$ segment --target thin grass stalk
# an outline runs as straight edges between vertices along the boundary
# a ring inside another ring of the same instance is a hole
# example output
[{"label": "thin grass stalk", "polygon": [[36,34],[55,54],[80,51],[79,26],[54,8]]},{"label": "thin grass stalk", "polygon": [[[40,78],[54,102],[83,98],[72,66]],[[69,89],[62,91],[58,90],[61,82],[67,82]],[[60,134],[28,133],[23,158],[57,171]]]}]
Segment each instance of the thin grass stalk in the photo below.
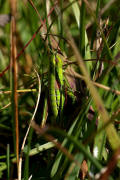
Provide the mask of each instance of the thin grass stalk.
[{"label": "thin grass stalk", "polygon": [[31,144],[33,132],[33,129],[30,129],[29,135],[28,138],[27,151],[25,159],[24,172],[24,180],[28,180],[29,176],[29,153],[31,148]]},{"label": "thin grass stalk", "polygon": [[38,107],[40,99],[41,91],[41,87],[40,78],[36,70],[34,69],[35,72],[37,76],[38,80],[38,84],[39,88],[37,100],[35,109],[33,115],[31,119],[26,133],[22,143],[20,155],[19,164],[19,169],[18,180],[21,180],[22,176],[22,156],[23,150],[25,146],[26,141],[30,130],[31,126],[36,114]]},{"label": "thin grass stalk", "polygon": [[13,123],[13,127],[15,130],[15,138],[14,136],[15,141],[14,141],[16,145],[14,146],[16,146],[15,150],[17,161],[17,165],[18,167],[19,157],[19,133],[18,116],[18,101],[17,84],[17,70],[16,53],[16,39],[15,35],[16,29],[16,25],[14,16],[12,17],[11,26],[11,56],[12,68],[11,66],[12,74],[12,113]]},{"label": "thin grass stalk", "polygon": [[80,13],[81,11],[80,20],[80,39],[79,44],[80,48],[80,52],[83,58],[84,58],[85,54],[85,4],[82,0],[82,4],[80,10],[81,10]]},{"label": "thin grass stalk", "polygon": [[10,180],[10,146],[11,145],[7,144],[7,180]]},{"label": "thin grass stalk", "polygon": [[[94,41],[96,37],[96,33],[97,25],[95,23],[93,26],[93,29],[91,41],[91,49],[93,49],[93,47]],[[99,18],[100,5],[100,0],[97,0],[96,13],[96,19],[99,20],[100,16]],[[96,65],[95,64],[95,66],[96,66]]]},{"label": "thin grass stalk", "polygon": [[12,12],[11,29],[11,58],[12,68],[11,66],[12,74],[12,111],[13,125],[13,127],[15,123],[15,142],[16,146],[15,151],[17,162],[17,173],[19,174],[18,170],[19,170],[18,166],[19,162],[19,131],[18,114],[18,101],[17,84],[17,64],[16,57],[17,53],[16,46],[16,18],[15,20],[17,9],[17,1],[15,0],[10,0],[11,12]]},{"label": "thin grass stalk", "polygon": [[97,4],[96,11],[96,18],[98,18],[100,9],[100,1],[102,0],[97,0]]},{"label": "thin grass stalk", "polygon": [[[47,5],[48,1],[46,0],[45,1],[44,7],[45,13],[46,24],[45,28],[47,35],[49,31],[49,20],[47,16],[48,16],[47,7]],[[49,35],[47,36],[48,40],[48,43],[51,47],[51,43]]]},{"label": "thin grass stalk", "polygon": [[[63,24],[62,26],[63,19],[63,15],[62,11],[63,7],[63,0],[60,0],[60,6],[58,18],[58,30],[60,37],[63,37]],[[59,43],[62,50],[64,49],[63,44],[64,46],[63,41],[63,39],[60,38],[59,41],[58,45]]]}]

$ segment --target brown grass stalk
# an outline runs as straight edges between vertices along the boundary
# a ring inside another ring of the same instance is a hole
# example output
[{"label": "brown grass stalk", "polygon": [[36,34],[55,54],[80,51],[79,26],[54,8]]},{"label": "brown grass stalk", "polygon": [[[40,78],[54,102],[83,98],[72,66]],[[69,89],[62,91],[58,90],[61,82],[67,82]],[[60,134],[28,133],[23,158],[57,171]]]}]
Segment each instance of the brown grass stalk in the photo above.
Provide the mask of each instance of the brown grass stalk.
[{"label": "brown grass stalk", "polygon": [[19,156],[19,127],[18,123],[19,125],[18,120],[18,100],[17,85],[17,69],[16,54],[16,39],[15,35],[16,29],[16,25],[14,16],[12,17],[11,26],[11,63],[12,67],[11,68],[12,72],[13,84],[13,90],[12,88],[13,94],[13,103],[12,101],[14,108],[14,113],[13,111],[14,115],[13,114],[14,118],[15,126],[16,144],[16,152],[17,164],[18,166]]}]

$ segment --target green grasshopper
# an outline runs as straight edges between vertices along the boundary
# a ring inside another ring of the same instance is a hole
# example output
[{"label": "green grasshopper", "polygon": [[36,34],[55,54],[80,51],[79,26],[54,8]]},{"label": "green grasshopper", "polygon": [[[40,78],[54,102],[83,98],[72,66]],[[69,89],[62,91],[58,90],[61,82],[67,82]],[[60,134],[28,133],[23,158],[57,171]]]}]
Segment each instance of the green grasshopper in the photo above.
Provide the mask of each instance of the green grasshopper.
[{"label": "green grasshopper", "polygon": [[61,117],[63,111],[65,99],[64,90],[63,85],[64,87],[63,73],[63,67],[62,69],[63,63],[60,57],[57,55],[56,58],[56,75],[57,81],[59,85],[59,92],[60,96],[59,101],[60,99],[59,106],[59,111],[61,113],[59,113]]},{"label": "green grasshopper", "polygon": [[49,92],[51,108],[53,116],[54,119],[56,120],[58,116],[58,114],[60,115],[63,110],[64,105],[64,101],[65,97],[64,99],[63,88],[63,77],[62,62],[61,58],[57,55],[53,54],[50,59],[49,66]]}]

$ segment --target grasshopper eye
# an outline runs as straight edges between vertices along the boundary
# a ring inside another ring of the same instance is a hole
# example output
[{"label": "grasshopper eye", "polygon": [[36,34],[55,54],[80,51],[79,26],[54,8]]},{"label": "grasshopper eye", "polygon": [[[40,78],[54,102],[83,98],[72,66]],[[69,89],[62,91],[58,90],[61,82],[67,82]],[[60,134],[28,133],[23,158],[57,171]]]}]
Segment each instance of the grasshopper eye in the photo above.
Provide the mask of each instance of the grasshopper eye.
[{"label": "grasshopper eye", "polygon": [[9,14],[1,14],[0,17],[0,26],[3,27],[8,23],[9,23],[11,19],[11,15]]}]

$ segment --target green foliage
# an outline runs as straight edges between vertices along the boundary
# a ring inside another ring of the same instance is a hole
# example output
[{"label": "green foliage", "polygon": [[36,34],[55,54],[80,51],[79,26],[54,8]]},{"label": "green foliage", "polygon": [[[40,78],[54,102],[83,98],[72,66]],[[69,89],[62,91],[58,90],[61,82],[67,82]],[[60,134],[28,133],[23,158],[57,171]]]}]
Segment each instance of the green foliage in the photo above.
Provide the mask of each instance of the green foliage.
[{"label": "green foliage", "polygon": [[[22,158],[22,164],[21,175],[22,179],[29,179],[31,175],[33,180],[42,179],[62,180],[95,179],[95,175],[100,173],[102,168],[108,167],[108,178],[113,179],[120,179],[120,162],[117,163],[114,154],[120,144],[119,135],[120,137],[120,112],[119,114],[120,104],[119,90],[120,88],[120,69],[119,64],[120,54],[119,50],[120,40],[120,20],[119,1],[97,0],[88,1],[89,5],[83,1],[72,1],[74,0],[65,1],[61,0],[55,5],[55,1],[44,1],[36,0],[29,4],[33,1],[21,1],[17,2],[16,26],[16,33],[15,33],[17,49],[17,62],[18,101],[19,137],[19,152]],[[11,40],[10,36],[11,32],[11,22],[4,27],[0,27],[0,124],[0,179],[18,179],[15,150],[15,142],[16,144],[15,129],[16,125],[13,119],[16,112],[14,101],[14,85],[11,69],[4,73],[3,70],[9,65],[10,59]],[[34,69],[36,69],[39,75],[41,86],[39,106],[33,120],[24,148],[21,153],[21,146],[27,130],[35,110],[39,86]],[[11,13],[9,1],[0,1],[0,9],[2,14]],[[93,81],[99,83],[99,89],[93,86]],[[74,43],[71,44],[72,38],[74,39],[77,48],[76,52]],[[114,165],[111,172],[110,163],[111,159]],[[69,32],[73,37],[69,40]],[[106,91],[108,86],[111,91]],[[79,78],[82,73],[83,77]],[[86,167],[86,172],[83,171]],[[112,3],[109,7],[110,1]],[[100,88],[104,84],[105,86]]]}]

